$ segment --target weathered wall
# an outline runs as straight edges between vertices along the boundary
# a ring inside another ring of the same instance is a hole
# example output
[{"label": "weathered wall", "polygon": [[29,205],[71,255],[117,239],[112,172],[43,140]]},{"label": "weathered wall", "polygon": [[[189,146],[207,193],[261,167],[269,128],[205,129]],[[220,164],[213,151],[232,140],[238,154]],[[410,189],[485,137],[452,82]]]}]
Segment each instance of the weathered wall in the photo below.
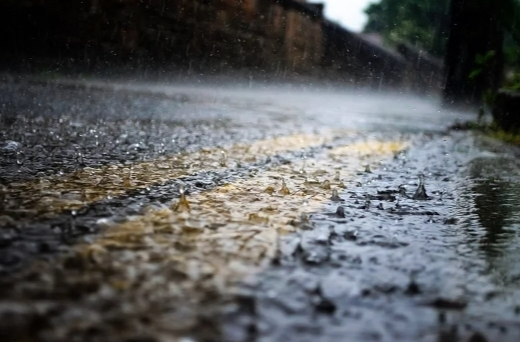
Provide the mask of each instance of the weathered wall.
[{"label": "weathered wall", "polygon": [[323,6],[308,4],[301,0],[23,0],[3,0],[0,4],[0,28],[3,38],[0,56],[7,67],[18,61],[48,59],[57,60],[64,64],[85,63],[92,68],[121,64],[138,67],[149,66],[176,68],[195,71],[225,72],[231,69],[245,69],[259,73],[276,75],[297,74],[311,75],[378,88],[390,86],[429,87],[434,74],[441,75],[438,69],[433,70],[428,63],[420,63],[408,54],[400,54],[372,43],[362,37],[323,19]]},{"label": "weathered wall", "polygon": [[292,1],[256,0],[94,0],[87,1],[71,0],[65,2],[57,0],[33,0],[22,2],[9,1],[0,6],[0,25],[5,37],[11,37],[6,43],[12,55],[36,53],[40,55],[57,56],[91,61],[98,60],[132,60],[138,63],[165,62],[202,68],[249,67],[307,72],[311,72],[322,58],[321,9]]}]

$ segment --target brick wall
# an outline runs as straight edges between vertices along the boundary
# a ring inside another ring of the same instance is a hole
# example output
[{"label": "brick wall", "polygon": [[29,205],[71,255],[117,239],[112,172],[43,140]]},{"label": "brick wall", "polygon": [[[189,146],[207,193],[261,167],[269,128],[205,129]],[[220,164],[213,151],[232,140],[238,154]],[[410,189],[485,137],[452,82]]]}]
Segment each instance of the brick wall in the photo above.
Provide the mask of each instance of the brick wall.
[{"label": "brick wall", "polygon": [[302,0],[64,0],[3,0],[0,4],[0,29],[4,38],[0,58],[9,61],[5,65],[22,60],[53,59],[65,64],[87,63],[88,67],[121,64],[138,67],[153,66],[217,72],[225,72],[230,69],[245,69],[272,75],[300,74],[317,76],[379,88],[406,84],[412,87],[432,72],[424,70],[428,63],[422,63],[419,69],[400,54],[373,44],[359,36],[323,19],[323,6],[306,3]]},{"label": "brick wall", "polygon": [[[4,35],[13,37],[7,44],[13,54],[30,53],[61,56],[78,60],[132,60],[143,63],[152,62],[165,62],[183,65],[191,63],[200,67],[254,67],[273,70],[282,68],[292,71],[310,72],[319,62],[322,54],[321,13],[310,6],[293,1],[253,0],[71,0],[65,2],[56,0],[30,0],[18,2],[12,1],[0,5],[0,25]],[[16,13],[17,20],[6,13]]]}]

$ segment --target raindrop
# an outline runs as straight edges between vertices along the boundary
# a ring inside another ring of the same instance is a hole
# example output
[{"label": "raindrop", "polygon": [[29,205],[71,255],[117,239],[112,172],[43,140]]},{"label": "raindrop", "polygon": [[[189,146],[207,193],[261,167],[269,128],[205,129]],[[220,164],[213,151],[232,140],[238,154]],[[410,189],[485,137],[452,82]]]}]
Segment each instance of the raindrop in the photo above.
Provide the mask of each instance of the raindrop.
[{"label": "raindrop", "polygon": [[2,148],[5,152],[14,152],[20,149],[21,147],[21,143],[12,140],[8,140]]},{"label": "raindrop", "polygon": [[306,164],[307,158],[304,152],[302,152],[302,157],[301,155],[302,162],[302,166],[299,172],[300,174],[305,175],[306,173]]},{"label": "raindrop", "polygon": [[370,209],[371,201],[370,203],[370,198],[368,194],[366,194],[365,197],[364,209],[366,210]]},{"label": "raindrop", "polygon": [[372,173],[371,169],[369,164],[368,163],[365,167],[365,171],[363,172],[368,173]]},{"label": "raindrop", "polygon": [[184,184],[180,184],[178,190],[180,196],[181,196],[185,195],[186,189]]},{"label": "raindrop", "polygon": [[282,187],[279,192],[280,193],[284,195],[289,195],[291,193],[286,184],[285,180],[282,180]]},{"label": "raindrop", "polygon": [[124,180],[123,181],[123,186],[126,188],[130,188],[132,186],[132,182],[130,178],[130,176],[126,176]]},{"label": "raindrop", "polygon": [[83,155],[81,151],[77,150],[74,157],[75,159],[75,165],[76,169],[78,169],[82,166],[84,165],[84,159]]},{"label": "raindrop", "polygon": [[130,188],[132,186],[131,177],[132,177],[131,174],[131,170],[125,177],[123,181],[123,186],[126,188]]},{"label": "raindrop", "polygon": [[419,174],[419,184],[417,189],[412,197],[412,199],[417,200],[426,200],[428,199],[428,195],[427,195],[424,183],[424,176],[421,172],[421,174]]},{"label": "raindrop", "polygon": [[307,213],[303,211],[300,214],[300,224],[304,224],[309,223],[309,218]]},{"label": "raindrop", "polygon": [[139,143],[133,143],[127,147],[127,153],[132,152],[134,153],[139,151],[140,150],[144,149],[142,145]]},{"label": "raindrop", "polygon": [[340,172],[338,171],[337,170],[334,177],[334,181],[338,181],[339,183],[340,179]]},{"label": "raindrop", "polygon": [[345,210],[343,206],[338,206],[335,213],[336,215],[337,216],[341,218],[345,218],[346,216]]},{"label": "raindrop", "polygon": [[180,197],[178,202],[174,203],[173,207],[172,205],[172,210],[178,212],[189,212],[190,210],[190,206],[188,201],[186,197],[186,189],[184,184],[180,184],[178,192],[179,190]]},{"label": "raindrop", "polygon": [[268,186],[264,191],[264,192],[270,194],[268,195],[272,195],[275,191],[275,190],[272,186]]},{"label": "raindrop", "polygon": [[87,190],[83,188],[81,191],[81,200],[84,202],[88,201],[88,199]]},{"label": "raindrop", "polygon": [[46,157],[48,152],[46,150],[42,145],[35,145],[33,149],[37,158],[44,158]]},{"label": "raindrop", "polygon": [[24,164],[26,160],[26,156],[24,152],[22,151],[17,151],[16,154],[16,163],[18,166],[22,166]]},{"label": "raindrop", "polygon": [[408,197],[406,193],[406,187],[405,189],[404,185],[400,185],[398,188],[399,192],[399,196],[400,195],[404,197]]},{"label": "raindrop", "polygon": [[220,156],[219,165],[222,167],[227,167],[227,156],[225,152],[225,151],[222,150],[220,153],[221,154]]},{"label": "raindrop", "polygon": [[406,294],[409,295],[413,296],[414,295],[420,294],[421,292],[419,285],[417,283],[414,275],[411,275],[410,278],[407,288],[405,291]]},{"label": "raindrop", "polygon": [[322,188],[326,190],[330,190],[331,189],[331,185],[329,180],[324,180],[321,185],[321,189]]},{"label": "raindrop", "polygon": [[339,197],[337,189],[333,189],[332,192],[332,196],[331,194],[330,200],[334,201],[335,202],[341,202],[345,201],[343,199]]}]

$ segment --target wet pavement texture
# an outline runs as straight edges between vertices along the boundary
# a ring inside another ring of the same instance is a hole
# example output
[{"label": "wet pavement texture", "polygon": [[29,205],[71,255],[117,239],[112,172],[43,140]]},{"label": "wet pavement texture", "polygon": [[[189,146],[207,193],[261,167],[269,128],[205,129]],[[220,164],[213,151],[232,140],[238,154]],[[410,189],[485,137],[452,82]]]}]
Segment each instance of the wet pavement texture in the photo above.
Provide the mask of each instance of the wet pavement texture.
[{"label": "wet pavement texture", "polygon": [[520,284],[517,205],[520,200],[517,150],[466,132],[447,131],[446,127],[456,120],[472,119],[471,114],[441,110],[435,99],[348,89],[303,87],[284,85],[243,88],[63,80],[50,82],[5,77],[0,84],[0,336],[13,341],[467,341],[518,341],[520,337]]},{"label": "wet pavement texture", "polygon": [[[343,193],[341,203],[327,203],[325,211],[312,214],[313,229],[282,238],[280,252],[272,267],[251,279],[242,288],[242,302],[230,309],[226,332],[230,341],[290,341],[516,341],[520,336],[520,287],[516,275],[518,252],[515,213],[505,214],[508,209],[514,211],[516,196],[501,192],[515,193],[514,186],[503,186],[504,177],[514,184],[513,178],[518,177],[518,163],[513,159],[482,152],[470,136],[451,133],[422,143],[372,173],[360,177],[359,186]],[[424,173],[428,198],[413,200],[420,186],[419,173]]]}]

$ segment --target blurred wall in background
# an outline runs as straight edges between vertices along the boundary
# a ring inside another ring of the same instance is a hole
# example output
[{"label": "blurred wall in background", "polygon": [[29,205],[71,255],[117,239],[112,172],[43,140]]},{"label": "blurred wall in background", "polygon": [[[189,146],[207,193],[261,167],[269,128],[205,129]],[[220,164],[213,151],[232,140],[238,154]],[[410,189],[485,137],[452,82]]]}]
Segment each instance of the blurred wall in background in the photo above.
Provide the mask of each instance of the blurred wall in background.
[{"label": "blurred wall in background", "polygon": [[[79,66],[92,70],[124,65],[131,69],[149,67],[196,72],[226,73],[232,71],[245,71],[252,74],[279,77],[301,75],[324,78],[369,87],[405,87],[436,92],[440,90],[438,76],[442,74],[442,65],[424,64],[421,71],[417,67],[417,53],[404,54],[385,48],[324,19],[322,5],[292,0],[22,0],[3,0],[0,6],[0,60],[3,69],[39,65]],[[426,81],[424,75],[435,75]]]}]

